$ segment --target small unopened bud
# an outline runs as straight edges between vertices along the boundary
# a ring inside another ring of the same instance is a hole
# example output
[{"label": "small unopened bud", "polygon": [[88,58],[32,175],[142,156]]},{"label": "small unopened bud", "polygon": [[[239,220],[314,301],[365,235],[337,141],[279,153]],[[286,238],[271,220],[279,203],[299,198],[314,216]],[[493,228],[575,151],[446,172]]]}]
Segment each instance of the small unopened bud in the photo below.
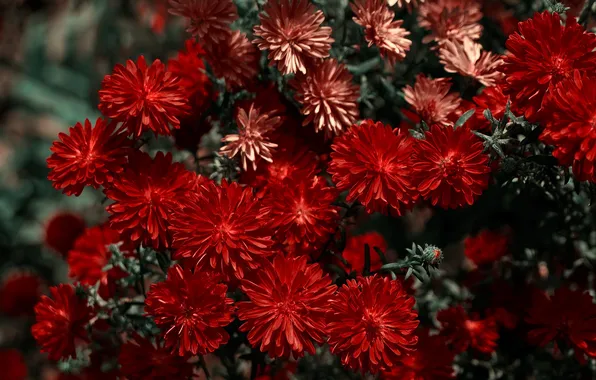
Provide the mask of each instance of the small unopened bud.
[{"label": "small unopened bud", "polygon": [[422,258],[426,264],[433,266],[440,264],[443,258],[443,254],[441,249],[433,245],[426,245],[422,253]]}]

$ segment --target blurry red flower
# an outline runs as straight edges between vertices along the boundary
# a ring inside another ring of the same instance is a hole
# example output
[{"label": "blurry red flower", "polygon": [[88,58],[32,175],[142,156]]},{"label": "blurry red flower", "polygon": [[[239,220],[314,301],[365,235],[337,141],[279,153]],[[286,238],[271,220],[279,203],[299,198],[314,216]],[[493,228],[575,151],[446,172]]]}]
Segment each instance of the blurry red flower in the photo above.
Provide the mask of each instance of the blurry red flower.
[{"label": "blurry red flower", "polygon": [[85,221],[79,216],[70,212],[59,212],[53,216],[46,222],[45,229],[45,236],[44,240],[46,245],[66,257],[69,250],[73,247],[75,240],[85,231]]},{"label": "blurry red flower", "polygon": [[421,195],[435,206],[439,206],[443,208],[455,208],[473,204],[478,197],[488,186],[490,169],[488,165],[489,157],[483,153],[483,144],[469,129],[462,127],[455,129],[451,127],[442,127],[435,125],[425,134],[425,139],[417,140],[413,157],[413,163],[414,175]]},{"label": "blurry red flower", "polygon": [[80,122],[70,128],[68,134],[60,133],[59,140],[54,142],[50,150],[54,153],[46,160],[50,171],[48,178],[56,189],[61,190],[68,195],[80,195],[85,186],[91,186],[97,189],[101,186],[109,184],[114,181],[114,176],[122,172],[131,143],[125,134],[116,128],[116,123],[107,123],[99,117],[93,127],[87,118],[83,126]]},{"label": "blurry red flower", "polygon": [[331,44],[334,40],[330,37],[332,32],[331,27],[321,25],[325,19],[322,10],[317,10],[314,5],[307,0],[268,0],[259,16],[261,24],[254,27],[254,34],[258,37],[255,41],[260,49],[270,51],[268,57],[272,65],[276,63],[279,70],[282,74],[294,74],[298,72],[306,73],[306,62],[315,59],[328,58]]},{"label": "blurry red flower", "polygon": [[411,181],[412,167],[411,157],[413,152],[412,140],[407,132],[399,129],[393,130],[391,126],[365,119],[359,126],[354,126],[345,134],[335,139],[332,146],[331,161],[328,170],[340,191],[349,189],[347,201],[351,202],[357,200],[364,205],[369,213],[378,212],[401,215],[404,210],[412,206],[418,195]]},{"label": "blurry red flower", "polygon": [[449,344],[451,344],[456,353],[460,353],[465,351],[470,348],[485,354],[489,354],[495,351],[499,336],[496,323],[493,318],[487,318],[482,320],[468,315],[462,306],[457,306],[442,310],[437,313],[437,319],[441,326],[440,334],[446,338]]},{"label": "blurry red flower", "polygon": [[425,121],[427,125],[439,124],[446,125],[452,125],[449,116],[459,107],[461,100],[459,94],[455,92],[450,94],[451,83],[449,78],[443,78],[433,79],[422,74],[419,74],[413,87],[409,85],[403,89],[406,102],[412,106],[420,118]]},{"label": "blurry red flower", "polygon": [[40,299],[35,309],[37,323],[31,327],[31,331],[39,346],[41,351],[49,354],[50,360],[57,360],[71,356],[76,358],[75,340],[89,341],[86,326],[92,317],[92,310],[87,304],[87,300],[76,295],[73,285],[62,284],[50,288],[51,298],[44,295]]},{"label": "blurry red flower", "polygon": [[105,76],[99,94],[100,101],[99,108],[104,115],[119,122],[123,122],[123,128],[127,128],[130,134],[137,138],[145,131],[150,130],[156,135],[171,135],[169,124],[175,129],[179,127],[179,117],[188,113],[189,107],[185,90],[180,85],[179,78],[167,71],[165,65],[159,60],[155,60],[148,68],[144,56],[140,56],[135,64],[132,60],[128,60],[125,66],[118,64],[114,67],[113,74]]},{"label": "blurry red flower", "polygon": [[413,308],[415,301],[403,288],[402,283],[375,275],[371,277],[360,277],[355,280],[348,280],[346,284],[341,287],[329,305],[328,321],[329,339],[328,343],[332,352],[341,358],[342,364],[355,371],[375,373],[388,370],[397,365],[410,352],[414,350],[417,339],[414,332],[419,323],[417,319],[417,313]]},{"label": "blurry red flower", "polygon": [[210,42],[216,44],[229,38],[230,32],[230,24],[238,18],[237,9],[232,0],[170,0],[170,7],[169,12],[174,15],[187,18],[189,25],[186,31],[199,39],[199,42]]},{"label": "blurry red flower", "polygon": [[535,14],[532,19],[519,23],[519,32],[509,36],[506,45],[509,52],[504,58],[504,65],[499,69],[505,74],[504,93],[510,95],[516,106],[523,110],[526,118],[533,120],[542,105],[544,95],[548,92],[549,87],[560,83],[563,79],[572,77],[574,69],[587,72],[594,72],[596,68],[596,36],[585,31],[583,27],[579,25],[574,17],[567,17],[566,26],[562,26],[560,15],[555,12],[545,11]]},{"label": "blurry red flower", "polygon": [[439,45],[448,40],[455,40],[462,41],[466,38],[476,40],[480,38],[483,29],[479,22],[482,17],[481,6],[481,2],[476,0],[437,0],[435,1],[426,1],[418,7],[418,21],[420,26],[430,31],[430,35],[423,38],[424,44],[435,40]]},{"label": "blurry red flower", "polygon": [[506,232],[487,230],[483,230],[476,235],[467,237],[464,241],[465,249],[465,256],[475,264],[479,266],[487,264],[492,264],[498,261],[504,256],[508,254],[509,244],[509,237]]},{"label": "blurry red flower", "polygon": [[186,91],[193,114],[199,113],[197,109],[202,110],[207,107],[210,98],[212,94],[212,84],[205,71],[206,69],[203,59],[206,53],[204,49],[197,43],[190,39],[185,41],[185,49],[178,52],[177,58],[169,59],[167,69],[175,76],[179,78],[179,85]]},{"label": "blurry red flower", "polygon": [[376,247],[380,249],[384,253],[387,249],[387,243],[382,235],[378,232],[372,231],[360,235],[348,237],[345,247],[342,253],[342,257],[349,263],[349,268],[345,268],[361,274],[364,268],[365,262],[365,245],[368,244],[370,251],[370,270],[375,271],[381,268],[382,264],[381,259],[374,249]]},{"label": "blurry red flower", "polygon": [[153,32],[157,34],[161,34],[163,33],[169,17],[168,18],[167,0],[141,0],[136,3],[136,11],[143,24],[150,26]]},{"label": "blurry red flower", "polygon": [[325,339],[325,314],[329,308],[329,302],[336,289],[328,275],[324,273],[319,264],[307,264],[307,257],[287,258],[280,254],[273,259],[273,263],[264,260],[262,267],[250,273],[242,282],[242,289],[250,300],[238,303],[238,316],[241,321],[245,321],[239,330],[248,332],[248,338],[250,343],[273,358],[293,356],[295,358],[302,357],[305,352],[315,354],[314,342],[323,343]]},{"label": "blurry red flower", "polygon": [[290,83],[296,91],[295,99],[302,105],[301,113],[306,116],[303,125],[314,123],[317,132],[325,131],[326,136],[331,137],[339,134],[354,123],[360,114],[357,102],[359,95],[359,86],[351,82],[353,77],[344,64],[340,64],[334,59],[326,59],[321,63],[317,63],[313,68],[309,69],[307,75],[297,75]]},{"label": "blurry red flower", "polygon": [[[490,132],[492,128],[490,122],[485,118],[484,113],[485,109],[489,109],[496,120],[501,120],[504,115],[509,97],[503,94],[501,85],[496,86],[485,87],[480,94],[474,97],[473,100],[477,107],[474,116],[470,119],[470,123],[473,129]],[[510,108],[514,114],[518,114],[515,106],[511,103]]]},{"label": "blurry red flower", "polygon": [[180,356],[202,354],[211,353],[230,338],[224,328],[233,320],[233,300],[226,297],[227,286],[220,283],[211,282],[198,270],[183,269],[178,264],[168,270],[167,279],[162,282],[152,284],[147,295],[145,312],[154,319],[157,326],[162,330],[166,348]]},{"label": "blurry red flower", "polygon": [[43,283],[41,278],[36,274],[20,270],[15,270],[4,277],[0,286],[0,313],[11,316],[26,316],[33,315],[34,307],[42,293],[42,289]]},{"label": "blurry red flower", "polygon": [[147,153],[135,152],[129,158],[129,163],[126,169],[110,189],[105,191],[107,197],[115,201],[105,209],[110,213],[110,226],[119,233],[124,234],[134,243],[142,243],[147,246],[166,248],[170,246],[170,235],[167,230],[170,222],[172,212],[179,207],[178,203],[188,190],[191,178],[188,172],[181,163],[172,163],[172,155],[158,152],[153,160]]},{"label": "blurry red flower", "polygon": [[26,380],[28,372],[26,363],[24,358],[21,352],[15,349],[4,348],[0,350],[0,365],[2,369],[2,378],[5,380]]},{"label": "blurry red flower", "polygon": [[501,57],[490,52],[482,51],[482,46],[466,37],[463,41],[455,41],[447,40],[440,47],[439,52],[440,62],[443,64],[446,71],[452,73],[458,73],[462,75],[472,77],[485,86],[492,86],[502,79],[503,75],[498,69],[503,63]]},{"label": "blurry red flower", "polygon": [[229,184],[224,180],[220,186],[211,181],[207,183],[196,193],[191,195],[173,217],[170,229],[173,233],[174,259],[193,258],[199,263],[226,273],[232,270],[237,278],[241,279],[248,270],[257,268],[261,259],[273,254],[269,215],[262,210],[261,202],[254,197],[250,187],[243,188],[235,182]]}]

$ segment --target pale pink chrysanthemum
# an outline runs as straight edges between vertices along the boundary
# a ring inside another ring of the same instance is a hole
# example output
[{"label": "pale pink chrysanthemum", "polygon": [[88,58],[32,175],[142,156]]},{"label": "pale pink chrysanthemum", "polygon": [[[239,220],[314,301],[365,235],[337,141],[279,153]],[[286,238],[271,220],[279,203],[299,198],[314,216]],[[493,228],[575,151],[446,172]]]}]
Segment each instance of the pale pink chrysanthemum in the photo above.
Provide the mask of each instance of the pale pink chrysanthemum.
[{"label": "pale pink chrysanthemum", "polygon": [[251,83],[258,73],[258,68],[260,55],[258,49],[250,42],[245,34],[239,31],[232,31],[226,39],[214,44],[209,43],[204,46],[207,53],[206,57],[212,68],[214,75],[219,78],[224,78],[226,82],[226,86],[228,90],[234,90],[245,87]]},{"label": "pale pink chrysanthemum", "polygon": [[404,5],[408,7],[408,9],[411,9],[411,7],[415,6],[419,3],[422,3],[426,0],[387,0],[387,4],[390,6],[394,6],[396,3],[399,7],[403,7]]},{"label": "pale pink chrysanthemum", "polygon": [[256,170],[257,159],[260,158],[268,162],[272,162],[272,149],[276,148],[277,144],[271,142],[266,135],[280,124],[281,118],[270,113],[261,113],[252,103],[248,111],[243,108],[239,109],[236,119],[239,131],[238,134],[230,134],[222,138],[222,142],[229,143],[220,149],[220,153],[224,154],[229,157],[233,157],[240,153],[243,169],[247,171],[248,161],[251,161],[253,170]]},{"label": "pale pink chrysanthemum", "polygon": [[202,42],[211,41],[215,43],[227,39],[230,33],[230,24],[238,18],[237,10],[232,0],[170,0],[170,7],[169,11],[171,14],[187,18],[190,23],[186,31],[198,38]]},{"label": "pale pink chrysanthemum", "polygon": [[479,22],[482,18],[481,5],[478,0],[436,0],[431,2],[426,2],[420,5],[418,9],[419,13],[418,20],[420,26],[430,31],[432,33],[422,39],[425,44],[435,40],[439,45],[448,40],[461,40],[468,38],[475,40],[480,38],[483,29]]},{"label": "pale pink chrysanthemum", "polygon": [[282,74],[292,74],[298,72],[306,73],[306,60],[328,57],[333,40],[330,36],[332,31],[331,27],[321,26],[324,20],[324,14],[307,0],[269,0],[259,17],[261,24],[254,27],[255,36],[260,37],[254,40],[260,49],[270,51],[268,56],[272,65],[276,63],[278,68]]},{"label": "pale pink chrysanthemum", "polygon": [[435,79],[419,74],[413,87],[408,85],[404,89],[405,100],[412,106],[421,119],[425,121],[429,126],[433,124],[450,125],[453,123],[449,120],[449,115],[459,107],[461,100],[458,92],[450,93],[451,85],[449,78],[439,78]]},{"label": "pale pink chrysanthemum", "polygon": [[302,125],[307,125],[314,121],[316,132],[324,130],[328,137],[339,134],[344,129],[352,125],[359,118],[359,110],[357,102],[359,95],[359,86],[352,82],[353,76],[344,65],[339,63],[334,59],[328,59],[311,68],[307,75],[299,75],[290,83],[296,91],[295,99],[302,105],[301,112],[306,117]]},{"label": "pale pink chrysanthemum", "polygon": [[393,20],[394,16],[394,12],[385,4],[385,0],[357,0],[350,6],[357,17],[353,18],[355,22],[365,28],[365,37],[369,46],[376,45],[379,49],[381,56],[385,57],[392,66],[398,61],[403,60],[412,43],[407,37],[411,33],[402,27],[403,20]]},{"label": "pale pink chrysanthemum", "polygon": [[503,78],[503,74],[498,69],[503,63],[501,57],[490,52],[482,51],[481,45],[467,38],[462,41],[445,41],[441,46],[439,52],[440,61],[447,72],[456,73],[474,78],[486,86],[494,86],[499,80]]}]

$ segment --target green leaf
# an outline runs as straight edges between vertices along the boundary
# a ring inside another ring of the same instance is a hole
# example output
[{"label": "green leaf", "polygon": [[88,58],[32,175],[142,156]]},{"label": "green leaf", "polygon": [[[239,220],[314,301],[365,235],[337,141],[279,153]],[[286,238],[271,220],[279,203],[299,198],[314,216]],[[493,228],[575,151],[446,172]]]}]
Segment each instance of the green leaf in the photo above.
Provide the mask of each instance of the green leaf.
[{"label": "green leaf", "polygon": [[467,111],[463,114],[460,117],[456,122],[454,128],[457,128],[463,126],[474,114],[476,110],[475,108],[474,108]]}]

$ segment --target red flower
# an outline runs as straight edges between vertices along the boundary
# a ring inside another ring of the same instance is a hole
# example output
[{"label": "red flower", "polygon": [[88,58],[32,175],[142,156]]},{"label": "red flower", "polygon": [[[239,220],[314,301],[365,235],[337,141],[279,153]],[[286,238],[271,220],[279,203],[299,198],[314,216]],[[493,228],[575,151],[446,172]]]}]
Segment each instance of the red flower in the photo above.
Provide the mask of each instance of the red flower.
[{"label": "red flower", "polygon": [[226,343],[229,337],[224,328],[233,320],[233,300],[226,297],[227,285],[206,281],[208,278],[199,271],[184,270],[178,264],[168,270],[167,280],[152,284],[146,299],[146,313],[154,318],[156,325],[162,329],[166,348],[181,356],[211,353],[221,345]]},{"label": "red flower", "polygon": [[266,257],[274,253],[271,247],[273,243],[269,226],[268,214],[262,210],[261,204],[252,194],[252,188],[242,188],[236,183],[228,183],[223,181],[221,187],[212,182],[205,184],[199,192],[191,195],[174,216],[171,227],[174,239],[173,244],[176,249],[174,259],[191,258],[197,259],[199,264],[207,265],[213,268],[219,268],[224,274],[232,270],[237,278],[241,279],[246,271],[257,268],[261,258]]},{"label": "red flower", "polygon": [[504,58],[504,65],[500,67],[506,78],[504,84],[504,93],[511,96],[513,102],[524,111],[526,118],[533,119],[542,106],[543,98],[548,91],[549,87],[560,83],[563,79],[572,77],[574,69],[589,72],[596,70],[596,35],[588,33],[579,25],[574,17],[567,17],[566,26],[562,26],[559,14],[555,12],[546,11],[535,14],[532,19],[519,23],[519,32],[509,36],[506,45],[509,52]]},{"label": "red flower", "polygon": [[339,190],[349,190],[347,201],[351,202],[357,200],[365,206],[368,212],[380,212],[401,215],[404,210],[412,206],[418,195],[411,181],[412,155],[412,140],[407,132],[398,129],[394,130],[390,126],[368,120],[364,120],[359,126],[353,126],[348,132],[334,140],[329,167],[329,171]]},{"label": "red flower", "polygon": [[460,353],[466,351],[469,347],[482,353],[487,354],[494,352],[497,345],[496,341],[499,337],[494,319],[490,318],[482,320],[469,316],[462,306],[456,306],[444,310],[440,310],[437,314],[437,319],[441,325],[441,333],[453,347],[456,353]]},{"label": "red flower", "polygon": [[287,258],[282,255],[277,255],[272,262],[264,261],[263,266],[249,274],[242,282],[242,289],[248,297],[250,301],[237,303],[239,320],[246,322],[239,329],[248,332],[249,343],[274,358],[287,357],[291,354],[294,358],[302,357],[305,351],[311,354],[315,353],[313,342],[323,343],[325,339],[325,314],[329,307],[330,299],[336,289],[328,275],[324,273],[318,264],[307,264],[307,257]]},{"label": "red flower", "polygon": [[187,98],[185,91],[180,85],[179,79],[170,72],[166,70],[165,65],[159,60],[155,60],[148,68],[144,56],[140,56],[135,64],[132,60],[128,60],[126,66],[119,64],[115,66],[113,74],[105,76],[99,95],[100,100],[99,109],[106,116],[123,123],[123,128],[127,128],[130,134],[138,138],[144,131],[151,130],[157,135],[171,135],[169,125],[176,129],[180,123],[178,117],[185,115],[189,109]]},{"label": "red flower", "polygon": [[417,140],[414,153],[413,162],[414,175],[421,195],[435,206],[437,205],[443,208],[455,208],[473,204],[478,197],[488,186],[489,176],[488,155],[483,154],[483,143],[466,128],[462,127],[455,129],[451,127],[442,127],[435,125],[425,135],[425,140]]},{"label": "red flower", "polygon": [[159,379],[182,379],[191,378],[193,371],[193,364],[188,362],[187,358],[171,354],[171,352],[163,347],[163,342],[154,343],[147,339],[140,336],[135,333],[132,339],[122,345],[118,359],[121,375],[130,380]]},{"label": "red flower", "polygon": [[65,257],[67,256],[68,252],[73,247],[75,240],[85,231],[85,221],[79,216],[73,213],[67,212],[59,212],[50,218],[47,222],[45,228],[45,244]]},{"label": "red flower", "polygon": [[417,339],[414,332],[419,323],[416,312],[413,308],[415,301],[403,288],[401,282],[392,280],[375,275],[371,277],[360,277],[355,280],[348,280],[346,284],[341,287],[329,306],[328,324],[329,334],[329,344],[332,353],[340,356],[342,364],[355,371],[376,373],[387,370],[396,365],[410,352],[414,350]]},{"label": "red flower", "polygon": [[418,341],[416,350],[408,354],[397,366],[393,367],[391,371],[383,375],[382,379],[389,380],[393,379],[408,380],[438,380],[451,379],[455,378],[453,366],[454,354],[447,347],[446,341],[444,337],[436,335],[429,335],[429,329],[418,329]]},{"label": "red flower", "polygon": [[170,0],[170,8],[169,12],[174,15],[184,17],[188,19],[189,25],[186,31],[191,34],[202,42],[211,42],[216,44],[229,38],[230,32],[230,24],[238,18],[238,13],[233,1],[229,0],[218,1],[212,0]]},{"label": "red flower", "polygon": [[41,351],[49,354],[50,360],[57,360],[71,356],[76,358],[75,339],[89,342],[86,326],[92,316],[92,310],[87,304],[87,300],[76,295],[73,285],[62,284],[50,288],[52,298],[43,295],[35,308],[37,323],[33,325],[31,331],[33,336],[41,347]]},{"label": "red flower", "polygon": [[0,366],[2,369],[2,378],[5,380],[26,380],[28,372],[26,363],[24,358],[21,352],[15,349],[9,349],[5,348],[0,350]]},{"label": "red flower", "polygon": [[544,346],[552,341],[557,342],[563,341],[575,348],[577,357],[581,359],[584,353],[592,358],[596,357],[596,326],[594,322],[596,318],[596,306],[591,295],[587,292],[565,288],[555,289],[554,295],[548,297],[542,292],[535,293],[525,321],[535,327],[529,333],[528,338],[533,344]]},{"label": "red flower", "polygon": [[177,57],[168,61],[168,70],[175,76],[180,78],[179,85],[186,90],[187,96],[190,100],[189,103],[193,109],[192,114],[200,113],[196,109],[202,110],[208,105],[212,92],[212,85],[205,71],[205,65],[203,59],[206,53],[201,46],[192,40],[185,40],[185,50],[179,51]]},{"label": "red flower", "polygon": [[421,74],[419,74],[413,87],[408,85],[404,89],[405,100],[412,106],[418,115],[423,120],[429,125],[437,124],[448,125],[454,125],[448,118],[452,113],[457,110],[460,104],[461,100],[458,93],[449,93],[451,86],[450,78],[444,78],[432,79]]},{"label": "red flower", "polygon": [[377,232],[374,231],[355,236],[351,236],[347,239],[345,248],[342,253],[342,257],[349,263],[349,268],[346,268],[361,274],[364,268],[365,262],[365,245],[368,244],[370,251],[370,270],[375,271],[381,268],[382,264],[380,257],[374,249],[376,247],[380,249],[384,253],[387,249],[387,243],[382,235]]},{"label": "red flower", "polygon": [[153,161],[147,153],[141,153],[137,151],[130,156],[127,168],[110,189],[105,190],[106,196],[115,202],[105,209],[110,213],[110,226],[119,233],[124,234],[134,243],[142,242],[145,246],[162,247],[169,247],[171,238],[167,230],[174,209],[178,208],[180,199],[184,197],[190,185],[191,176],[181,163],[172,163],[172,155],[158,152]]},{"label": "red flower", "polygon": [[475,236],[469,236],[464,241],[466,257],[478,266],[495,263],[508,253],[509,239],[508,235],[506,233],[489,230],[483,230]]},{"label": "red flower", "polygon": [[38,275],[25,271],[14,271],[4,277],[0,286],[0,312],[10,316],[26,316],[33,315],[34,307],[38,300],[42,292],[42,280]]},{"label": "red flower", "polygon": [[[496,120],[501,120],[504,115],[509,97],[503,94],[503,89],[501,85],[496,86],[485,87],[480,94],[474,97],[473,100],[476,105],[476,112],[469,122],[472,126],[471,129],[482,130],[480,131],[490,132],[492,128],[490,122],[485,118],[484,113],[485,109],[489,109]],[[513,113],[519,115],[515,106],[511,103],[510,108]]]},{"label": "red flower", "polygon": [[59,133],[59,141],[55,141],[50,149],[54,153],[46,160],[50,171],[48,178],[56,189],[62,190],[64,194],[79,196],[86,185],[96,188],[112,183],[115,175],[122,172],[131,143],[127,138],[126,134],[116,128],[116,123],[107,123],[98,117],[94,127],[87,118],[84,126],[79,123],[69,129],[69,134]]}]

